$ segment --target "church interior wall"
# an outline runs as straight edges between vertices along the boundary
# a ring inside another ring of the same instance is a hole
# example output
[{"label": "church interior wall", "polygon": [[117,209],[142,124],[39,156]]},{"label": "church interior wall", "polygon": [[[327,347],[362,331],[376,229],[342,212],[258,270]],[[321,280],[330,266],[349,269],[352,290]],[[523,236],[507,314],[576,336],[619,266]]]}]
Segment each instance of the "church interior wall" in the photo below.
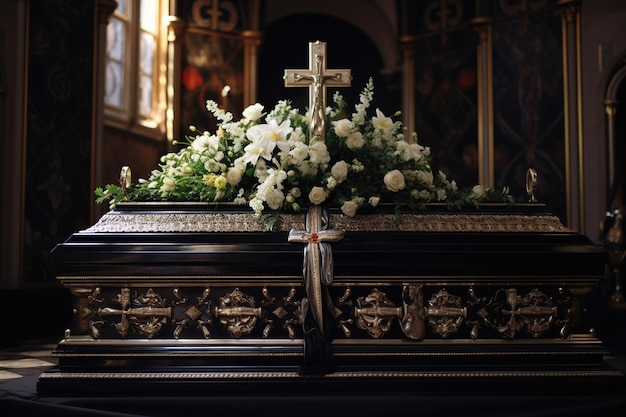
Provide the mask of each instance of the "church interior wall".
[{"label": "church interior wall", "polygon": [[[611,208],[609,200],[610,179],[611,175],[609,171],[610,161],[616,155],[608,155],[608,145],[607,116],[605,108],[605,101],[608,87],[615,70],[626,55],[626,41],[623,24],[626,18],[626,12],[623,2],[607,0],[609,1],[592,2],[586,1],[582,3],[582,62],[583,83],[582,90],[584,102],[583,111],[584,163],[586,196],[585,201],[587,207],[586,228],[590,237],[595,238],[599,223],[603,218],[603,213]],[[620,111],[615,117],[623,123],[625,119],[624,111]]]},{"label": "church interior wall", "polygon": [[[34,46],[33,27],[28,27],[21,14],[44,9],[44,2],[16,0],[2,3],[0,25],[2,79],[0,83],[0,128],[2,132],[2,261],[0,271],[0,289],[7,298],[14,300],[3,314],[12,315],[17,310],[28,308],[35,312],[38,298],[57,289],[61,307],[65,308],[62,291],[54,282],[50,270],[40,269],[32,280],[24,279],[25,271],[30,271],[37,261],[26,261],[22,247],[25,239],[25,190],[30,172],[26,163],[29,143],[33,143],[33,127],[43,120],[50,120],[55,109],[53,105],[40,105],[39,110],[50,114],[26,114],[23,89],[28,85],[43,85],[32,78],[39,73],[31,70],[28,81],[22,79],[28,61],[25,53],[19,49],[20,36]],[[620,0],[582,0],[581,11],[582,129],[584,233],[594,240],[598,239],[598,225],[605,213],[608,186],[606,128],[606,116],[603,102],[609,74],[626,52],[626,38],[625,34],[626,5]],[[261,14],[260,31],[293,14],[319,13],[346,20],[369,37],[380,55],[381,73],[394,74],[393,85],[399,85],[402,69],[402,52],[397,40],[402,29],[396,14],[401,1],[299,2],[284,0],[269,0],[262,3],[266,9]],[[71,177],[82,190],[70,196],[72,209],[82,213],[72,217],[73,222],[59,228],[59,223],[40,217],[48,231],[54,226],[54,239],[60,241],[70,233],[96,220],[89,215],[93,202],[89,148],[93,132],[89,113],[79,113],[80,107],[92,105],[91,88],[92,31],[73,50],[64,49],[82,75],[72,82],[83,82],[83,101],[75,100],[73,111],[83,115],[72,129],[59,130],[60,120],[67,122],[74,120],[67,117],[55,119],[57,126],[51,130],[68,149],[80,150],[74,161],[74,167],[81,169]],[[104,131],[104,141],[107,145],[102,166],[105,183],[116,183],[122,164],[131,164],[134,178],[147,176],[165,150],[163,143],[107,127]],[[82,0],[67,0],[54,3],[63,19],[82,19],[88,23],[82,26],[93,31],[93,9],[81,8]],[[16,325],[30,316],[22,314],[23,318],[14,318],[9,333],[20,333],[19,338],[44,334],[43,328]],[[288,51],[288,56],[306,55],[306,44],[301,51]],[[400,104],[400,92],[394,91],[393,103]],[[80,11],[80,15],[62,14],[68,11]],[[52,176],[51,167],[41,171]],[[55,243],[48,240],[48,250]],[[58,317],[62,325],[65,316]],[[333,55],[331,43],[328,54]],[[41,134],[41,139],[50,137]]]}]

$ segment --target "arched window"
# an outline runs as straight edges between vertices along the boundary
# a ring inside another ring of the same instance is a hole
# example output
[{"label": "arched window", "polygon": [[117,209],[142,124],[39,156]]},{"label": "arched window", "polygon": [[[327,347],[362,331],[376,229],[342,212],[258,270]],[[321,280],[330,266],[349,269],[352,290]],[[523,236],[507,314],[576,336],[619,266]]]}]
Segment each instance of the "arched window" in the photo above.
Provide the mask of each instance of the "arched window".
[{"label": "arched window", "polygon": [[163,20],[168,14],[168,0],[117,0],[118,5],[108,26],[106,60],[105,91],[105,123],[125,129],[129,129],[148,136],[163,137],[166,106],[166,72],[167,30]]}]

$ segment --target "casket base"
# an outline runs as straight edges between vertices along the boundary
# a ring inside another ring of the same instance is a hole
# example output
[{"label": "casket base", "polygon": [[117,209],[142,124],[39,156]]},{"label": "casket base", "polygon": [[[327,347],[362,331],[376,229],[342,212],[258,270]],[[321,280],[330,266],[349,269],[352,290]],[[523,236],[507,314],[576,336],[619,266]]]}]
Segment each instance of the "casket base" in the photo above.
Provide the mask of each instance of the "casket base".
[{"label": "casket base", "polygon": [[586,392],[596,389],[600,392],[624,389],[624,373],[604,362],[606,350],[597,338],[579,335],[563,340],[493,341],[489,342],[470,340],[405,342],[401,341],[370,341],[363,343],[342,340],[333,344],[336,369],[333,373],[317,376],[303,376],[299,374],[303,353],[302,340],[251,340],[226,343],[200,343],[195,340],[130,342],[126,344],[106,342],[96,343],[88,337],[70,337],[60,342],[53,353],[59,360],[59,365],[43,373],[39,378],[38,391],[44,395],[78,394],[107,395],[124,393],[147,394],[209,394],[250,392],[263,393],[288,393],[439,392],[567,392],[584,386]]},{"label": "casket base", "polygon": [[[73,294],[74,321],[53,353],[59,364],[40,376],[37,390],[42,394],[180,393],[257,392],[418,392],[427,391],[554,392],[571,390],[573,385],[583,384],[586,391],[622,387],[625,374],[603,362],[608,350],[596,339],[589,318],[589,293],[604,276],[608,253],[585,237],[569,229],[539,204],[521,205],[513,209],[499,205],[465,213],[452,213],[437,205],[422,213],[371,213],[352,218],[331,211],[330,226],[345,235],[332,245],[332,280],[317,282],[303,273],[305,243],[290,241],[291,233],[306,230],[304,215],[284,215],[280,230],[267,231],[265,222],[247,211],[212,210],[203,205],[126,204],[102,217],[95,226],[74,234],[53,250],[57,279]],[[323,320],[310,325],[313,312]]]}]

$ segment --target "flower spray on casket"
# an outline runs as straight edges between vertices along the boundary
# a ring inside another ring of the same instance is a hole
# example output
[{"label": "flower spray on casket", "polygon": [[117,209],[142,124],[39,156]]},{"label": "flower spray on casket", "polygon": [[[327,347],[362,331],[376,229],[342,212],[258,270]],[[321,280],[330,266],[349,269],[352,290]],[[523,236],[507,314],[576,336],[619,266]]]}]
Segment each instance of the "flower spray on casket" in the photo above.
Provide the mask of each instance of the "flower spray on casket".
[{"label": "flower spray on casket", "polygon": [[334,106],[326,107],[326,136],[324,142],[309,137],[310,115],[292,107],[289,100],[281,100],[268,113],[263,105],[257,103],[246,108],[240,121],[235,121],[232,114],[219,108],[216,102],[208,99],[206,107],[218,121],[217,132],[200,131],[192,125],[185,142],[175,142],[184,146],[177,152],[163,155],[158,168],[151,172],[150,176],[126,187],[110,184],[95,190],[97,203],[108,201],[111,210],[121,201],[203,201],[217,205],[225,203],[249,206],[256,215],[271,214],[274,221],[284,212],[296,213],[311,205],[322,205],[339,208],[346,216],[355,217],[359,211],[384,205],[394,207],[397,213],[424,210],[430,203],[439,203],[452,210],[478,206],[484,202],[498,202],[513,206],[514,200],[507,187],[495,189],[478,185],[461,189],[441,171],[434,173],[430,165],[430,149],[419,144],[416,132],[407,139],[405,126],[397,119],[399,112],[389,117],[379,110],[370,111],[375,86],[370,78],[360,95],[360,101],[349,115],[342,94],[333,94]]}]

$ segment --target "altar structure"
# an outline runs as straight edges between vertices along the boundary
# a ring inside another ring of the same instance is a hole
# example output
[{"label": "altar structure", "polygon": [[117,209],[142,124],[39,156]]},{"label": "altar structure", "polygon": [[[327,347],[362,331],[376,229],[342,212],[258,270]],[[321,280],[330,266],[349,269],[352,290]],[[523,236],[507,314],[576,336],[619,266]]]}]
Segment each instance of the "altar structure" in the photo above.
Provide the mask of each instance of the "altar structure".
[{"label": "altar structure", "polygon": [[[52,251],[57,278],[71,293],[74,301],[74,321],[53,353],[60,363],[41,375],[37,386],[41,394],[99,393],[275,392],[318,391],[336,392],[460,390],[568,390],[581,383],[588,389],[624,384],[624,373],[603,362],[607,351],[593,333],[588,319],[589,294],[604,276],[609,254],[586,237],[567,228],[535,198],[536,172],[529,171],[529,202],[515,205],[486,204],[477,209],[452,211],[435,202],[419,212],[397,212],[385,205],[350,218],[337,209],[311,206],[306,214],[284,214],[280,226],[269,232],[264,219],[243,206],[197,202],[122,202],[95,224],[72,235]],[[311,109],[320,107],[325,81],[343,83],[350,79],[347,70],[325,72],[325,50],[313,44],[310,71],[286,72],[285,83],[304,82],[313,89]],[[121,183],[130,183],[130,170],[124,169]],[[310,132],[323,141],[323,129]],[[320,116],[311,128],[319,129]]]}]

